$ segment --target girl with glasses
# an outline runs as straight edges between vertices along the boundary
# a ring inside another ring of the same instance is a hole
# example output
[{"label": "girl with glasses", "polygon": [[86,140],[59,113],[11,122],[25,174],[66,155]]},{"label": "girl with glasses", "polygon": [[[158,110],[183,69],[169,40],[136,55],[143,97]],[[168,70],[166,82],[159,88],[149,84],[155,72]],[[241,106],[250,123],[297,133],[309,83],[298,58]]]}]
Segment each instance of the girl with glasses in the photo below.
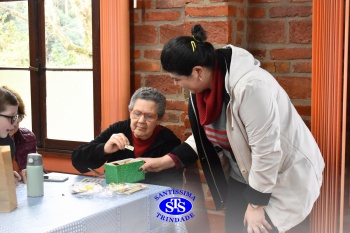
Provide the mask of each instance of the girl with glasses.
[{"label": "girl with glasses", "polygon": [[28,129],[23,127],[19,127],[20,122],[23,120],[26,114],[25,109],[25,105],[20,95],[15,91],[6,86],[1,87],[9,91],[17,97],[18,103],[18,108],[16,121],[13,124],[13,129],[11,129],[9,133],[13,140],[15,144],[15,152],[13,164],[14,164],[14,168],[20,175],[23,182],[25,183],[27,182],[26,171],[27,157],[29,153],[36,153],[37,149],[36,145],[37,145],[36,137],[34,133]]},{"label": "girl with glasses", "polygon": [[[15,128],[14,123],[16,122],[18,115],[17,117],[18,105],[18,101],[15,95],[9,91],[1,87],[0,88],[0,146],[7,145],[9,145],[11,149],[11,154],[12,158],[14,158],[15,152],[15,145],[10,135],[10,131],[14,129]],[[21,181],[21,177],[15,170],[14,172],[15,179],[16,185],[20,179]]]}]

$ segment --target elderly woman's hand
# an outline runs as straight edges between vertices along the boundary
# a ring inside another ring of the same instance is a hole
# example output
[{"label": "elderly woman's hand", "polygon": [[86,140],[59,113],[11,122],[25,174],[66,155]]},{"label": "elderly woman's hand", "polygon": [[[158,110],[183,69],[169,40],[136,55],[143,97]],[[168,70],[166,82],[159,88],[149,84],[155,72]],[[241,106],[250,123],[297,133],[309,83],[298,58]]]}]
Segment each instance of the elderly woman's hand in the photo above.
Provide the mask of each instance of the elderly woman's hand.
[{"label": "elderly woman's hand", "polygon": [[125,149],[125,145],[129,145],[130,143],[127,137],[122,133],[117,133],[119,134],[113,134],[110,138],[106,143],[104,147],[104,153],[106,154],[110,154],[115,152],[119,150],[123,150]]},{"label": "elderly woman's hand", "polygon": [[165,156],[157,158],[138,158],[145,161],[145,164],[140,167],[140,171],[151,172],[157,172],[170,168],[175,167],[175,163],[172,158],[168,155],[165,155]]}]

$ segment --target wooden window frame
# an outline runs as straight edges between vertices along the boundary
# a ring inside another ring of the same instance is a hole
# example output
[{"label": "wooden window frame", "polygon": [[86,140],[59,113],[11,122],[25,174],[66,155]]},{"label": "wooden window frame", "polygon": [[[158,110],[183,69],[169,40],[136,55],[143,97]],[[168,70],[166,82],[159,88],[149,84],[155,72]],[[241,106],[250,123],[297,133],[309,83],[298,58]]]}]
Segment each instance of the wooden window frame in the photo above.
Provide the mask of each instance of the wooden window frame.
[{"label": "wooden window frame", "polygon": [[[45,28],[45,21],[44,10],[45,0],[33,0],[28,2],[29,22],[30,54],[30,66],[38,68],[38,72],[33,70],[30,71],[31,80],[32,116],[32,121],[33,129],[38,141],[38,152],[43,153],[46,151],[70,151],[85,142],[48,139],[47,137],[46,102],[42,101],[46,95],[46,77],[45,72],[50,69],[46,69]],[[101,131],[101,89],[100,46],[100,6],[100,0],[91,0],[92,14],[93,67],[92,69],[85,69],[85,71],[91,70],[93,73],[93,87],[94,131],[94,136],[98,135]],[[80,71],[77,69],[71,69],[69,70]]]}]

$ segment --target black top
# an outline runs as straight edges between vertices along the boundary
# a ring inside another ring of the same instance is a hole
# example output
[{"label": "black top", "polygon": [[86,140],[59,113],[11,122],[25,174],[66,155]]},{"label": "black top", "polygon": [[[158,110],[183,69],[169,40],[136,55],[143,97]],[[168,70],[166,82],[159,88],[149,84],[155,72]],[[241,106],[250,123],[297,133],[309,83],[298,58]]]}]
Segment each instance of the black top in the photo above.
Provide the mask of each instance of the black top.
[{"label": "black top", "polygon": [[[89,172],[88,168],[95,169],[101,167],[105,163],[130,158],[135,158],[134,152],[129,150],[120,150],[114,153],[106,155],[104,153],[104,146],[113,134],[122,133],[127,137],[131,145],[133,146],[132,133],[130,126],[130,119],[118,122],[111,125],[91,142],[80,146],[73,151],[72,156],[72,164],[78,171],[84,173]],[[153,143],[140,157],[147,157],[152,158],[161,157],[170,152],[174,148],[180,144],[181,142],[171,130],[163,126],[160,126],[160,130]],[[175,188],[181,188],[182,184],[182,169],[171,168],[157,173],[146,173],[145,180],[140,182],[168,186]]]},{"label": "black top", "polygon": [[15,153],[15,144],[10,135],[8,134],[6,138],[0,138],[0,146],[2,146],[9,145],[11,150],[11,157],[13,160]]}]

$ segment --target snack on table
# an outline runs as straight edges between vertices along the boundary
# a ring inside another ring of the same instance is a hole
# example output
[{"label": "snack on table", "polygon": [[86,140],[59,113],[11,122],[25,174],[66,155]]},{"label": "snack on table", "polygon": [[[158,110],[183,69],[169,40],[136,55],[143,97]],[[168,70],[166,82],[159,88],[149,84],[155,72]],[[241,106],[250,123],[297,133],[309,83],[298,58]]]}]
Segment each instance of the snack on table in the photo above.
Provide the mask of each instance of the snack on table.
[{"label": "snack on table", "polygon": [[88,193],[96,192],[100,192],[103,188],[102,184],[104,181],[104,179],[85,178],[82,181],[72,184],[71,188],[71,192],[74,194],[79,193],[85,193],[90,192]]},{"label": "snack on table", "polygon": [[121,183],[117,184],[113,183],[110,183],[107,187],[107,188],[120,194],[131,194],[133,193],[147,188],[147,185],[140,183]]}]

